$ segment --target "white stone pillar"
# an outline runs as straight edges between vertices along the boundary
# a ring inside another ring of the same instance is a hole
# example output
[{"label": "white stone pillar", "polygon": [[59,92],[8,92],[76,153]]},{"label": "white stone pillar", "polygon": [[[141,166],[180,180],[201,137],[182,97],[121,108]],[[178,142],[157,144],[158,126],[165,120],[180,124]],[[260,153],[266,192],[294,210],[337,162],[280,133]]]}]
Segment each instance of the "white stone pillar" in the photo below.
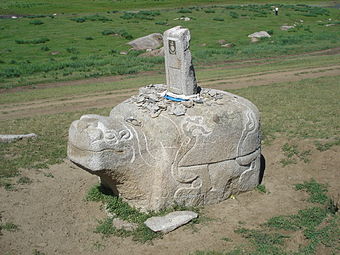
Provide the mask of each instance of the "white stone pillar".
[{"label": "white stone pillar", "polygon": [[163,40],[164,40],[165,63],[166,75],[167,88],[169,92],[180,95],[184,95],[188,96],[193,95],[197,93],[197,85],[194,68],[192,62],[192,58],[191,53],[189,49],[190,35],[190,31],[186,28],[179,26],[177,26],[164,32]]}]

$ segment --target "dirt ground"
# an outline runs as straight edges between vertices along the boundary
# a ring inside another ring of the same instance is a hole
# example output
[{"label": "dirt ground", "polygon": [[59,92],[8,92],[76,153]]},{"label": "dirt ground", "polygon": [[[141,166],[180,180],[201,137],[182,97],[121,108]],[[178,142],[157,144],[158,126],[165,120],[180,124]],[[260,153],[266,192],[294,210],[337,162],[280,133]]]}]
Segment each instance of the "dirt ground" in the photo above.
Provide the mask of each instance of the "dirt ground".
[{"label": "dirt ground", "polygon": [[[19,226],[19,230],[14,232],[3,230],[0,236],[0,254],[31,254],[35,249],[46,254],[175,254],[188,254],[197,250],[206,250],[227,251],[246,241],[233,231],[239,227],[255,227],[273,216],[296,213],[299,209],[306,208],[309,204],[306,200],[309,196],[304,192],[294,190],[294,184],[309,180],[313,178],[321,183],[329,183],[329,194],[336,197],[340,193],[339,182],[340,148],[335,146],[324,152],[317,152],[312,142],[307,140],[293,141],[303,150],[311,149],[310,163],[300,162],[283,167],[280,161],[284,157],[281,147],[287,142],[287,138],[277,138],[273,144],[263,146],[263,154],[266,160],[266,168],[263,183],[268,191],[266,195],[255,190],[238,195],[235,199],[230,199],[215,205],[206,206],[202,211],[200,216],[208,219],[198,224],[185,226],[166,235],[161,239],[154,240],[152,244],[135,243],[131,238],[121,238],[113,236],[105,238],[94,232],[99,220],[105,218],[106,214],[100,203],[83,201],[89,188],[99,182],[96,177],[75,166],[66,160],[61,164],[52,166],[48,169],[38,170],[22,169],[22,176],[28,176],[33,182],[29,184],[18,184],[13,192],[0,187],[0,219],[1,223],[12,222]],[[25,103],[8,104],[0,110],[0,120],[11,119],[63,112],[113,106],[135,93],[134,89],[115,91],[111,93],[98,93],[94,95],[68,98],[64,100],[42,100]],[[251,75],[230,79],[201,81],[200,85],[223,89],[262,85],[278,82],[296,81],[301,79],[340,74],[340,65],[332,66]],[[297,249],[299,243],[304,243],[303,236],[298,234],[294,238],[287,241],[286,246],[290,249]],[[230,238],[233,242],[227,242],[221,238]],[[328,254],[324,249],[316,254]]]},{"label": "dirt ground", "polygon": [[[80,110],[84,110],[95,107],[98,108],[111,107],[121,102],[137,92],[137,89],[122,89],[109,92],[93,93],[89,95],[73,95],[66,98],[61,98],[45,100],[39,100],[21,103],[8,104],[0,106],[0,120],[7,120],[46,114],[52,114],[64,112],[72,112]],[[202,87],[207,87],[224,90],[227,89],[235,89],[253,86],[267,85],[280,82],[292,82],[310,78],[315,78],[323,76],[335,76],[340,74],[340,65],[333,65],[325,67],[319,67],[304,69],[298,69],[261,73],[263,72],[240,76],[236,78],[205,80],[200,80],[198,84]],[[57,85],[58,86],[65,86],[70,85],[70,82]],[[76,81],[75,84],[80,84],[82,81]],[[82,82],[86,83],[87,79]]]},{"label": "dirt ground", "polygon": [[[284,157],[280,147],[287,141],[279,137],[274,144],[263,147],[263,154],[266,160],[266,168],[263,183],[269,191],[266,195],[255,190],[238,195],[234,200],[230,199],[215,205],[206,206],[200,215],[211,219],[192,226],[185,226],[166,235],[161,239],[154,240],[152,244],[143,244],[134,242],[131,238],[121,238],[112,236],[104,238],[99,234],[93,232],[99,219],[103,219],[106,215],[100,204],[95,202],[85,202],[84,197],[89,188],[98,182],[98,178],[67,162],[38,171],[28,170],[22,170],[22,176],[28,176],[34,183],[17,185],[17,191],[7,191],[1,187],[0,199],[2,222],[14,222],[19,226],[19,230],[15,232],[2,231],[4,236],[0,236],[0,249],[3,254],[31,254],[34,249],[49,254],[186,254],[198,250],[213,250],[220,251],[230,249],[245,241],[233,231],[238,227],[254,227],[273,216],[296,213],[300,209],[305,208],[309,203],[305,201],[309,196],[304,192],[294,190],[294,184],[314,178],[321,183],[328,183],[330,194],[336,196],[340,192],[339,187],[340,173],[337,168],[340,164],[339,147],[333,147],[329,150],[324,152],[315,151],[313,145],[306,140],[302,142],[297,141],[300,149],[312,149],[309,163],[300,162],[294,165],[283,166],[279,161]],[[297,248],[297,243],[294,238],[286,244],[290,249]],[[233,239],[231,243],[221,239],[226,237]],[[298,237],[299,243],[303,242],[303,236]],[[47,177],[50,172],[54,177]],[[323,252],[318,254],[328,254]]]}]

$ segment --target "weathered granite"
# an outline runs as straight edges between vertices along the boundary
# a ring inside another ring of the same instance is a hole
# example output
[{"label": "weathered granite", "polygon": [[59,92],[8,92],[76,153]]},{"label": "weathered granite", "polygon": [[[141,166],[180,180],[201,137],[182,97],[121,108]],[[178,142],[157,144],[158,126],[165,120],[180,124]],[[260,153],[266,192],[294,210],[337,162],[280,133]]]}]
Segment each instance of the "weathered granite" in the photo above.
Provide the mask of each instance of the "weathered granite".
[{"label": "weathered granite", "polygon": [[10,143],[18,140],[25,139],[37,138],[38,136],[35,134],[33,133],[29,133],[31,134],[26,134],[10,135],[0,135],[0,142],[5,143]]},{"label": "weathered granite", "polygon": [[[187,206],[195,206],[216,203],[226,199],[232,195],[255,188],[259,182],[261,149],[260,132],[260,117],[259,112],[255,105],[243,98],[227,92],[211,89],[200,89],[195,95],[189,96],[188,100],[180,102],[166,99],[169,85],[155,84],[140,88],[138,95],[133,96],[112,109],[108,117],[90,114],[82,116],[79,120],[74,121],[69,129],[68,157],[75,163],[91,173],[99,176],[103,185],[110,188],[116,195],[120,196],[131,205],[146,210],[157,210],[179,204]],[[188,39],[188,31],[180,29],[180,34]],[[180,46],[184,52],[187,47]],[[185,94],[180,89],[178,93]]]},{"label": "weathered granite", "polygon": [[[232,194],[253,189],[257,186],[260,167],[260,136],[259,113],[256,107],[246,99],[227,92],[210,89],[202,89],[200,95],[202,101],[198,103],[192,102],[193,106],[189,108],[178,102],[169,101],[159,94],[167,89],[165,85],[151,85],[142,89],[139,95],[134,96],[113,108],[109,117],[94,115],[85,115],[72,123],[69,132],[68,157],[74,162],[90,172],[100,176],[103,185],[111,188],[114,193],[125,198],[128,203],[139,208],[156,210],[178,204],[192,206],[216,203],[227,198]],[[175,114],[173,109],[182,105],[185,109],[185,114]]]},{"label": "weathered granite", "polygon": [[133,47],[134,50],[141,50],[152,49],[156,49],[162,46],[162,41],[163,39],[162,34],[158,33],[154,33],[143,37],[138,38],[128,43],[129,45]]},{"label": "weathered granite", "polygon": [[193,219],[198,217],[198,214],[194,212],[190,211],[176,211],[168,214],[164,216],[158,216],[152,217],[148,219],[144,222],[145,225],[152,230],[152,231],[157,232],[167,233],[172,231],[183,225],[187,224],[189,222]]},{"label": "weathered granite", "polygon": [[248,37],[253,38],[260,38],[269,37],[267,38],[272,37],[265,31],[259,31],[261,32],[256,32],[249,35],[248,36]]},{"label": "weathered granite", "polygon": [[280,30],[286,31],[290,29],[295,28],[295,26],[282,25],[280,28]]},{"label": "weathered granite", "polygon": [[189,47],[190,39],[191,39],[189,30],[178,26],[165,31],[163,38],[164,42],[165,61],[166,79],[168,87],[168,91],[177,94],[192,95],[197,93],[197,85],[194,68],[192,62],[191,51],[190,53]]}]

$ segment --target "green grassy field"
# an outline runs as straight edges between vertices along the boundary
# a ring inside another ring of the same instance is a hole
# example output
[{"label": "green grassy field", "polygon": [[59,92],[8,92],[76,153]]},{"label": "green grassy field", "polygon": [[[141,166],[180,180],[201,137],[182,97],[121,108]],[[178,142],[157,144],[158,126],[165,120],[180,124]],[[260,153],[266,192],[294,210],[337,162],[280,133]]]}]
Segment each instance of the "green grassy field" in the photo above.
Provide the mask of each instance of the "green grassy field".
[{"label": "green grassy field", "polygon": [[[116,11],[107,8],[105,4],[101,5],[104,1],[95,1],[96,5],[107,9],[99,10],[93,9],[86,13],[82,13],[81,9],[54,16],[44,12],[38,13],[39,8],[48,10],[49,6],[59,5],[60,3],[28,1],[33,4],[31,8],[18,7],[20,2],[6,1],[1,3],[6,13],[20,13],[16,8],[23,10],[35,10],[31,16],[15,19],[0,19],[0,88],[8,88],[38,83],[80,79],[113,75],[132,74],[148,70],[163,70],[163,57],[140,57],[141,51],[129,51],[129,47],[126,43],[135,38],[156,32],[162,33],[173,26],[181,25],[189,28],[192,34],[191,47],[195,64],[199,66],[226,61],[287,55],[331,48],[340,47],[339,10],[328,8],[313,7],[302,5],[279,4],[280,10],[280,16],[273,16],[272,4],[252,5],[219,5],[198,7],[198,3],[209,5],[210,1],[199,1],[193,6],[193,1],[184,2],[190,6],[180,9],[154,9],[150,11],[129,12],[119,9],[125,6],[125,10],[132,8],[132,1],[119,1],[114,3],[120,6]],[[265,30],[272,34],[272,38],[256,43],[251,43],[247,35],[260,30]],[[225,40],[236,45],[232,48],[223,48],[219,45],[218,40]],[[289,31],[281,31],[280,26],[285,24],[297,26]],[[158,1],[166,6],[178,7],[175,2],[165,1]],[[174,20],[183,16],[191,17],[191,21]],[[144,1],[142,6],[147,7],[156,1]],[[71,9],[81,1],[72,1],[73,5],[67,6]],[[86,2],[83,6],[90,9],[92,2]],[[129,53],[121,56],[122,50]],[[220,1],[225,4],[231,1]],[[324,26],[328,24],[336,24],[331,26]]]},{"label": "green grassy field", "polygon": [[[20,0],[16,1],[10,0],[2,0],[0,4],[0,14],[41,14],[64,13],[81,13],[102,12],[110,10],[137,10],[149,8],[174,8],[191,6],[196,5],[219,4],[248,4],[252,2],[259,3],[271,3],[274,1],[262,0],[253,1],[241,0],[219,0],[215,1],[207,0],[145,0],[141,1],[129,0],[109,1],[105,0],[97,0],[93,1],[89,0],[75,0],[69,1],[61,0],[57,1],[51,0],[32,0],[26,1]],[[312,4],[321,3],[327,5],[324,1],[316,0],[308,0],[303,3],[314,3]],[[297,3],[293,0],[280,1],[286,3]],[[331,5],[330,0],[328,5]]]}]

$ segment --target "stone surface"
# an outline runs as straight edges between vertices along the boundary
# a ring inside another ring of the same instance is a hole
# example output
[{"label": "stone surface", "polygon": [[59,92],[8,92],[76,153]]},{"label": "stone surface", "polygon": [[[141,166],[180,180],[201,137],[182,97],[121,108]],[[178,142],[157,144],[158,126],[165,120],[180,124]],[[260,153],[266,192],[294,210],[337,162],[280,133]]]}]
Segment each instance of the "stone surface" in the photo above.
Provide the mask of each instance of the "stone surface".
[{"label": "stone surface", "polygon": [[181,226],[188,223],[189,222],[193,219],[198,217],[197,213],[190,211],[176,211],[168,214],[164,216],[152,217],[148,219],[144,222],[145,225],[153,231],[156,232],[168,233]]},{"label": "stone surface", "polygon": [[4,143],[8,143],[23,139],[27,139],[36,138],[38,137],[36,134],[32,133],[28,134],[24,134],[14,135],[0,135],[0,142]]},{"label": "stone surface", "polygon": [[284,25],[280,27],[281,30],[286,31],[295,27],[293,26]]},{"label": "stone surface", "polygon": [[[183,96],[169,100],[164,97],[169,95],[169,85],[152,84],[139,89],[139,93],[113,108],[108,117],[88,114],[73,122],[69,130],[68,157],[75,163],[91,173],[99,176],[103,185],[111,189],[116,195],[120,196],[131,205],[146,210],[158,210],[178,204],[186,206],[198,206],[220,202],[237,193],[253,189],[258,185],[261,166],[260,114],[255,105],[243,98],[227,92],[202,88],[188,100]],[[179,56],[171,56],[180,61],[185,61],[179,64],[182,71],[191,77],[182,77],[191,81],[178,80],[182,85],[192,91],[195,79],[193,74],[189,74],[187,68],[191,66],[191,54],[187,52],[190,35],[186,29],[177,27],[165,32],[166,54],[169,54],[169,40],[176,40],[175,53]],[[166,66],[171,67],[173,59],[166,58]]]},{"label": "stone surface", "polygon": [[227,48],[231,48],[235,46],[235,44],[231,43],[225,43],[227,44],[222,44],[221,47]]},{"label": "stone surface", "polygon": [[248,37],[253,38],[253,37],[257,38],[272,37],[265,31],[259,31],[261,32],[256,32],[252,34],[248,35]]},{"label": "stone surface", "polygon": [[227,43],[227,41],[223,39],[219,40],[218,39],[218,43],[221,45],[223,45]]},{"label": "stone surface", "polygon": [[165,31],[164,36],[165,67],[166,71],[166,79],[168,87],[168,91],[176,94],[185,95],[192,95],[197,93],[197,85],[194,68],[192,62],[191,53],[189,49],[190,38],[190,33],[188,29],[178,26]]},{"label": "stone surface", "polygon": [[162,41],[163,39],[162,34],[158,33],[154,33],[143,37],[138,38],[128,43],[129,45],[133,47],[134,50],[141,50],[152,49],[156,49],[162,46]]},{"label": "stone surface", "polygon": [[[226,199],[231,195],[252,189],[258,185],[260,168],[260,136],[259,113],[256,107],[246,99],[226,92],[210,89],[202,89],[200,93],[200,100],[194,101],[192,107],[188,108],[180,102],[170,101],[161,96],[161,92],[166,91],[166,86],[158,84],[148,86],[140,90],[140,94],[132,97],[112,109],[109,117],[100,116],[91,114],[82,116],[79,120],[73,122],[69,131],[68,156],[71,160],[91,173],[100,176],[102,184],[112,189],[114,193],[124,198],[130,205],[147,210],[157,210],[177,204],[192,206],[216,203]],[[174,110],[180,108],[186,112]]]},{"label": "stone surface", "polygon": [[252,43],[255,43],[260,41],[260,38],[252,37],[251,40]]},{"label": "stone surface", "polygon": [[164,56],[164,47],[158,49],[156,49],[149,51],[146,52],[140,55],[140,56],[144,57],[159,56]]}]

